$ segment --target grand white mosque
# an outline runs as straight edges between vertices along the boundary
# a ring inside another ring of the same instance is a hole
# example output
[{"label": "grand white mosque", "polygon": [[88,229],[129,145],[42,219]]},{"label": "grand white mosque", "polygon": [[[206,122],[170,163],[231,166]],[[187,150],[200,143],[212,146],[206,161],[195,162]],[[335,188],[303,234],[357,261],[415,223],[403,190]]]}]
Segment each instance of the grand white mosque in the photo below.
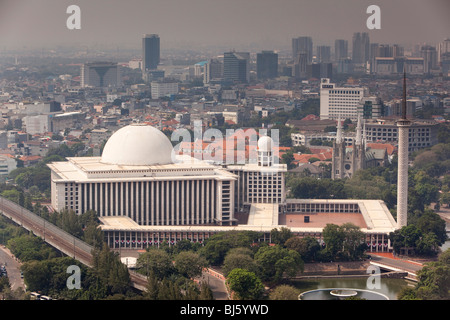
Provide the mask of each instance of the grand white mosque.
[{"label": "grand white mosque", "polygon": [[285,181],[286,165],[274,162],[274,146],[270,137],[264,136],[259,139],[257,148],[258,156],[256,163],[218,165],[197,160],[189,156],[174,156],[172,143],[161,131],[148,125],[133,124],[119,129],[108,140],[100,157],[72,157],[63,162],[54,162],[48,165],[51,170],[51,199],[54,210],[73,209],[78,215],[92,209],[97,212],[107,242],[111,248],[143,249],[149,246],[164,243],[173,244],[183,239],[199,243],[219,232],[233,230],[251,230],[261,233],[261,241],[270,241],[270,233],[273,228],[288,227],[297,236],[312,236],[322,243],[322,231],[327,223],[340,224],[350,222],[360,227],[365,234],[369,251],[387,251],[392,249],[387,235],[396,229],[396,222],[382,200],[338,200],[332,199],[316,200],[286,199]]}]

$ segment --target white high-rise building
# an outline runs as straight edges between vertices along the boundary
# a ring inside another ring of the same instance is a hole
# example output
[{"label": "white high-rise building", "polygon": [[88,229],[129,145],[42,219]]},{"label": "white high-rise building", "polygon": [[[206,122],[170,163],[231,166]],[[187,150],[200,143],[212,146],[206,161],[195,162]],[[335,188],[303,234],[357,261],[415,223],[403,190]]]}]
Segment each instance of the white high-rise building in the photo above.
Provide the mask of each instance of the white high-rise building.
[{"label": "white high-rise building", "polygon": [[362,87],[338,87],[327,78],[323,78],[321,82],[320,93],[320,120],[329,119],[337,120],[338,118],[345,119],[349,119],[355,122],[358,118],[358,105],[367,92],[367,89]]},{"label": "white high-rise building", "polygon": [[151,94],[153,99],[157,99],[159,98],[178,94],[179,91],[178,82],[168,81],[155,81],[151,82]]},{"label": "white high-rise building", "polygon": [[23,122],[25,129],[27,133],[32,135],[37,134],[42,134],[46,132],[53,132],[52,119],[53,115],[48,113],[49,114],[43,114],[37,115],[27,116],[23,118]]}]

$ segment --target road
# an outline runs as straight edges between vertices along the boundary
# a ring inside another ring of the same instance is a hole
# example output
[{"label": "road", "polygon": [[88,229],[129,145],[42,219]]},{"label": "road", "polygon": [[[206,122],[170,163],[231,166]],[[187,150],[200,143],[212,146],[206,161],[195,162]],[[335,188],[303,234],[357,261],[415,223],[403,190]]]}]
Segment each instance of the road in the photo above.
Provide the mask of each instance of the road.
[{"label": "road", "polygon": [[20,287],[25,288],[23,280],[20,273],[20,262],[15,259],[9,250],[1,245],[0,248],[0,265],[6,265],[9,280],[11,285],[11,289],[14,290],[18,289]]},{"label": "road", "polygon": [[225,283],[225,279],[222,274],[219,273],[211,269],[206,269],[202,274],[200,281],[204,281],[208,284],[210,288],[213,293],[213,298],[216,300],[229,300],[228,293]]}]

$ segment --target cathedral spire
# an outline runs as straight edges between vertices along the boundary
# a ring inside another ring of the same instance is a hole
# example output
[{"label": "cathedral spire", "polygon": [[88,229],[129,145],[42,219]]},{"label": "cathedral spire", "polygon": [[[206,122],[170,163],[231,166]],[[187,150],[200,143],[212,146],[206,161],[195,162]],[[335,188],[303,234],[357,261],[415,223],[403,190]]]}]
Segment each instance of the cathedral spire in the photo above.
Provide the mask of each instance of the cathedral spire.
[{"label": "cathedral spire", "polygon": [[342,125],[340,115],[337,122],[337,127],[336,144],[342,143],[341,142],[343,141],[342,130]]},{"label": "cathedral spire", "polygon": [[363,120],[363,127],[362,131],[363,129],[362,133],[363,131],[363,136],[362,138],[364,147],[368,146],[367,145],[367,141],[366,128],[366,122],[367,121]]},{"label": "cathedral spire", "polygon": [[355,145],[361,145],[362,143],[362,132],[361,119],[359,113],[358,116],[356,131],[356,136]]}]

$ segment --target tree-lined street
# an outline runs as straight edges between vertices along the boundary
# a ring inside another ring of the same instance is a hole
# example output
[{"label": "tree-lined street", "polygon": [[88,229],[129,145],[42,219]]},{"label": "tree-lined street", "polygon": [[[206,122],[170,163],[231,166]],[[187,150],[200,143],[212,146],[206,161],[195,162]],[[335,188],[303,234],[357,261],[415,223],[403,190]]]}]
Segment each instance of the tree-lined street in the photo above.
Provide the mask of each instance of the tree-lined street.
[{"label": "tree-lined street", "polygon": [[21,278],[20,263],[16,260],[12,254],[9,249],[1,245],[0,248],[0,265],[5,265],[7,270],[9,280],[11,285],[11,289],[14,291],[20,287],[24,288],[23,278]]}]

